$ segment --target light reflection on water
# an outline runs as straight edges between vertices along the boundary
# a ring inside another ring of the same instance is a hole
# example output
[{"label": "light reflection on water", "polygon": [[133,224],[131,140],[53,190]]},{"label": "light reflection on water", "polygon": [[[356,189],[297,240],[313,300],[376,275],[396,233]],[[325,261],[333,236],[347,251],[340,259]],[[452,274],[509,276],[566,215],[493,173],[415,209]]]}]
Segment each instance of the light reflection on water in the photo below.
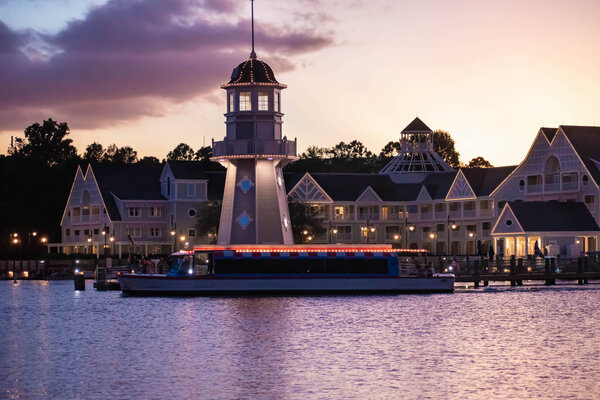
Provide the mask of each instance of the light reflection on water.
[{"label": "light reflection on water", "polygon": [[56,398],[60,399],[153,398],[357,398],[361,399],[420,398],[498,399],[503,398],[600,398],[600,347],[598,341],[600,321],[595,314],[600,307],[600,286],[524,287],[490,287],[478,290],[460,290],[451,295],[270,297],[240,298],[123,298],[118,292],[95,292],[88,281],[87,291],[74,292],[72,282],[0,282],[0,398]]}]

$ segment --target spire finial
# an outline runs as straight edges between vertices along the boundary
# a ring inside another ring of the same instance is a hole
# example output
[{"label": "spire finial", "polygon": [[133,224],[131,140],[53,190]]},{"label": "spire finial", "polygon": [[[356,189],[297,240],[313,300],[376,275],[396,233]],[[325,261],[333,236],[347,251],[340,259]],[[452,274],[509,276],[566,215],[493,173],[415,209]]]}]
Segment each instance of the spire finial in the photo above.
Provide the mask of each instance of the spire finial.
[{"label": "spire finial", "polygon": [[254,48],[254,19],[253,6],[254,0],[250,0],[251,2],[251,12],[252,30],[251,28],[252,34],[252,50],[250,55],[250,59],[255,59],[257,58],[256,55]]}]

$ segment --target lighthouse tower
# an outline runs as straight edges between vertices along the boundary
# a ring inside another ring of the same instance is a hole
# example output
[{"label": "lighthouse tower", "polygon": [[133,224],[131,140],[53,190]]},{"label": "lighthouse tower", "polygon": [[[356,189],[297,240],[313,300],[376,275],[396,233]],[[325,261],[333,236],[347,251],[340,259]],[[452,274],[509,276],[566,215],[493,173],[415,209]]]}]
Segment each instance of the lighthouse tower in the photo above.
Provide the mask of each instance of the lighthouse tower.
[{"label": "lighthouse tower", "polygon": [[230,81],[220,87],[226,91],[227,100],[226,125],[226,135],[223,141],[213,142],[212,149],[212,160],[221,163],[227,170],[218,235],[218,244],[294,244],[282,170],[283,166],[296,159],[296,140],[289,141],[282,133],[281,91],[287,86],[278,82],[270,66],[257,58],[254,49],[254,26],[252,9],[252,51],[249,58],[233,69]]}]

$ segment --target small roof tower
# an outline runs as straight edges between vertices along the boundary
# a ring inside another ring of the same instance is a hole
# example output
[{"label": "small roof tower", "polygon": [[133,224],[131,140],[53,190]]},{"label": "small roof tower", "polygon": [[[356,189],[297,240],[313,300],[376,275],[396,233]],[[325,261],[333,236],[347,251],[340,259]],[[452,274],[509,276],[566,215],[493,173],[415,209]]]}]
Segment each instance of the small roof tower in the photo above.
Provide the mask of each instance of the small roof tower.
[{"label": "small roof tower", "polygon": [[387,174],[396,182],[403,183],[423,181],[428,174],[440,172],[448,172],[453,170],[434,150],[433,145],[434,135],[432,130],[422,121],[417,117],[401,131],[401,149],[400,154],[392,159],[379,173],[382,174]]}]

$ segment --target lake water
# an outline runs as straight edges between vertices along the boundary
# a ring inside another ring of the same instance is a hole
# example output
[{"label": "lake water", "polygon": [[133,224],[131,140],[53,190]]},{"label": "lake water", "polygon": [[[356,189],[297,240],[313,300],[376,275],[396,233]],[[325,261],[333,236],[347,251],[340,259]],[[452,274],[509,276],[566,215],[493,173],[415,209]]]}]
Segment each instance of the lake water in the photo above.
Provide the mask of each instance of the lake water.
[{"label": "lake water", "polygon": [[88,281],[86,291],[73,292],[73,281],[1,283],[0,287],[0,399],[167,399],[213,398],[224,399],[424,399],[515,399],[600,398],[600,285],[572,286],[526,286],[517,288],[494,286],[482,289],[458,290],[453,294],[419,295],[223,298],[123,298],[119,292],[95,292]]}]

